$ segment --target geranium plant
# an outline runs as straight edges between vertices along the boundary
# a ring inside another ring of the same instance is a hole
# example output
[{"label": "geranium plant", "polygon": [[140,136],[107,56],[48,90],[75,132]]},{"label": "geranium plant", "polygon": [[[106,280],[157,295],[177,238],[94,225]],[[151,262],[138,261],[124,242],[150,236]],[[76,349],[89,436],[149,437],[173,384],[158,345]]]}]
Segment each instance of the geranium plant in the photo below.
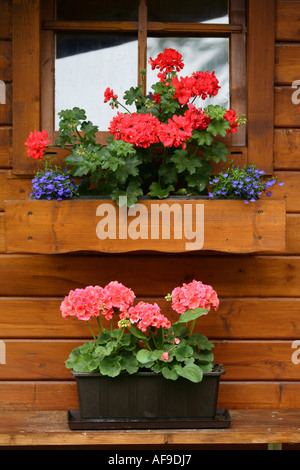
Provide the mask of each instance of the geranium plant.
[{"label": "geranium plant", "polygon": [[[122,104],[115,92],[108,87],[104,92],[104,101],[117,110],[115,117],[111,121],[109,128],[111,135],[105,146],[96,142],[96,134],[98,127],[88,120],[85,111],[77,107],[60,111],[59,136],[55,144],[64,147],[68,146],[72,153],[66,157],[66,162],[72,169],[73,176],[85,179],[80,192],[87,194],[109,195],[118,202],[120,196],[127,196],[127,204],[132,207],[139,196],[146,195],[156,198],[164,198],[172,194],[207,194],[207,187],[212,171],[212,162],[225,161],[229,152],[224,144],[216,139],[237,131],[238,127],[245,122],[244,116],[238,116],[234,110],[217,105],[210,105],[204,108],[195,106],[196,98],[204,100],[208,97],[216,96],[220,88],[215,72],[196,71],[190,76],[178,76],[184,67],[181,54],[173,49],[166,49],[154,59],[150,58],[149,62],[153,70],[158,70],[158,81],[152,87],[153,92],[148,96],[143,95],[143,86],[131,87],[124,95]],[[133,105],[134,111],[128,110]]]},{"label": "geranium plant", "polygon": [[[166,301],[171,301],[173,310],[178,313],[179,317],[173,325],[162,312],[156,303],[152,304],[141,301],[134,305],[136,296],[131,289],[116,281],[111,282],[103,288],[99,286],[88,286],[83,289],[76,289],[69,292],[62,302],[60,307],[63,318],[68,319],[73,316],[85,321],[92,335],[92,340],[86,342],[72,351],[65,363],[67,368],[71,368],[75,373],[100,373],[111,377],[115,377],[121,374],[132,374],[145,369],[161,375],[167,379],[176,380],[179,376],[196,383],[202,381],[203,373],[213,370],[213,344],[203,335],[193,330],[199,317],[208,313],[211,308],[217,309],[219,305],[219,299],[213,287],[194,280],[189,283],[173,289],[172,293],[166,296]],[[97,334],[94,330],[93,321],[97,326]]]}]

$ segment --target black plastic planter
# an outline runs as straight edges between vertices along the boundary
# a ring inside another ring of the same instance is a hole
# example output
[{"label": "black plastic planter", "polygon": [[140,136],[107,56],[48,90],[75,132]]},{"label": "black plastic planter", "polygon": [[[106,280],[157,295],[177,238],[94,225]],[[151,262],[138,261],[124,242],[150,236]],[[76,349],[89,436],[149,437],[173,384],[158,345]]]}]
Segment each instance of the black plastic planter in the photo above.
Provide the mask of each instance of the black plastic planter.
[{"label": "black plastic planter", "polygon": [[200,383],[193,383],[183,378],[179,378],[175,381],[169,380],[151,372],[142,372],[132,375],[122,375],[112,378],[98,374],[84,374],[71,373],[76,377],[79,405],[79,410],[69,411],[69,426],[74,429],[103,429],[177,427],[228,427],[230,420],[228,410],[217,410],[217,402],[220,376],[226,372],[222,365],[215,365],[214,371],[204,374],[203,379]]}]

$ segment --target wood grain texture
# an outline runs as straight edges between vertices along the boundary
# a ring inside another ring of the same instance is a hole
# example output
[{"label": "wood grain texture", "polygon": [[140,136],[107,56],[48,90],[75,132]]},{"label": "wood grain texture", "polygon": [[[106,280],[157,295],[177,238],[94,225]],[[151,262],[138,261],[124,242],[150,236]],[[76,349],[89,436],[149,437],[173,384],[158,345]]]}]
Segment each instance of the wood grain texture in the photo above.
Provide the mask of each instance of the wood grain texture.
[{"label": "wood grain texture", "polygon": [[[244,380],[257,381],[271,380],[275,381],[300,380],[300,366],[292,362],[293,352],[299,357],[299,344],[296,349],[292,349],[292,341],[286,340],[252,340],[216,340],[210,338],[214,345],[213,351],[215,362],[222,363],[227,371],[222,380],[229,381],[240,381]],[[5,364],[0,364],[0,380],[73,380],[69,369],[65,368],[65,361],[72,350],[85,342],[90,337],[79,340],[40,340],[36,339],[28,340],[18,340],[8,339],[4,341],[6,354]]]},{"label": "wood grain texture", "polygon": [[[228,340],[233,339],[266,339],[297,340],[300,336],[299,314],[300,304],[300,298],[288,298],[284,299],[278,298],[225,298],[221,297],[218,311],[211,310],[209,314],[201,317],[194,330],[211,338]],[[53,298],[1,297],[0,302],[0,312],[1,338],[10,339],[81,339],[91,335],[85,322],[74,318],[67,320],[63,319],[59,308],[63,298]],[[160,297],[145,296],[136,298],[136,303],[142,300],[146,302],[158,304],[163,314],[173,322],[177,321],[179,315],[171,309],[171,303]],[[96,324],[92,320],[91,324],[96,333],[98,330]],[[117,321],[118,317],[116,317],[115,326]]]},{"label": "wood grain texture", "polygon": [[0,104],[0,125],[3,126],[11,126],[12,122],[12,111],[13,113],[12,98],[13,92],[11,83],[6,83],[5,90],[5,97],[6,103],[4,104]]},{"label": "wood grain texture", "polygon": [[199,280],[214,287],[220,297],[292,297],[299,298],[300,270],[300,256],[248,256],[244,255],[228,256],[198,256],[182,254],[170,255],[158,254],[138,255],[134,256],[126,255],[0,255],[0,278],[5,279],[5,283],[0,283],[0,296],[48,296],[60,297],[67,295],[71,289],[83,287],[90,285],[105,285],[115,279],[133,289],[137,297],[164,297],[176,287],[194,279]]},{"label": "wood grain texture", "polygon": [[0,168],[3,169],[7,168],[11,168],[12,164],[11,161],[10,156],[12,141],[12,127],[0,127]]},{"label": "wood grain texture", "polygon": [[27,158],[26,151],[24,144],[30,132],[36,130],[40,130],[40,23],[40,0],[32,0],[28,3],[21,0],[13,0],[12,4],[13,20],[13,78],[14,88],[13,111],[13,127],[18,131],[13,133],[13,147],[12,151],[13,163],[13,170],[15,174],[32,174],[35,167],[34,161]]},{"label": "wood grain texture", "polygon": [[1,41],[0,39],[0,74],[1,80],[6,81],[12,81],[12,46],[11,41]]},{"label": "wood grain texture", "polygon": [[7,40],[12,38],[12,15],[11,0],[1,0],[1,5],[0,26],[0,40]]},{"label": "wood grain texture", "polygon": [[[75,381],[21,381],[0,381],[0,407],[1,413],[5,411],[14,411],[59,410],[78,409],[77,387]],[[218,408],[241,409],[267,409],[271,410],[278,409],[300,409],[300,381],[293,381],[281,382],[267,381],[256,382],[250,381],[227,381],[221,380],[219,389],[218,404]]]},{"label": "wood grain texture", "polygon": [[[107,253],[119,253],[132,251],[147,250],[166,252],[178,252],[208,250],[235,253],[249,253],[263,251],[281,251],[285,249],[285,203],[281,201],[258,201],[247,204],[241,200],[166,200],[162,201],[142,200],[132,209],[120,208],[110,200],[85,200],[77,199],[64,201],[7,201],[5,205],[5,227],[6,249],[8,253],[16,252],[35,253],[64,253],[89,250]],[[162,211],[160,216],[157,210]]]},{"label": "wood grain texture", "polygon": [[274,170],[300,170],[300,129],[294,129],[288,128],[286,129],[275,129],[274,134]]},{"label": "wood grain texture", "polygon": [[275,47],[275,85],[287,85],[291,86],[294,81],[299,80],[300,74],[300,66],[299,62],[300,50],[300,43],[277,43]]},{"label": "wood grain texture", "polygon": [[274,113],[274,123],[275,127],[286,128],[300,128],[300,104],[293,102],[293,95],[296,91],[298,94],[295,98],[299,99],[299,93],[297,89],[286,86],[275,86],[274,103],[275,108]]},{"label": "wood grain texture", "polygon": [[15,177],[11,169],[7,170],[2,169],[0,172],[0,211],[4,211],[4,201],[14,199],[18,194],[18,199],[28,199],[30,195],[32,186],[31,179]]},{"label": "wood grain texture", "polygon": [[248,130],[248,161],[253,162],[260,168],[269,173],[273,170],[273,138],[274,116],[274,93],[273,89],[274,83],[275,15],[275,0],[251,0],[248,4],[247,60],[248,102],[247,114]]},{"label": "wood grain texture", "polygon": [[66,411],[34,411],[2,412],[0,418],[0,446],[15,446],[64,445],[77,446],[84,445],[111,446],[115,449],[122,445],[133,446],[162,445],[165,450],[172,445],[185,445],[185,449],[192,445],[221,443],[225,444],[282,443],[300,443],[300,435],[298,430],[299,422],[299,410],[262,410],[258,411],[252,410],[230,410],[231,418],[231,426],[227,429],[203,429],[199,430],[193,429],[180,430],[176,429],[138,430],[129,430],[73,431],[68,428]]},{"label": "wood grain texture", "polygon": [[289,1],[285,0],[277,0],[276,7],[276,41],[300,41],[300,32],[299,25],[300,17],[299,0],[293,0]]}]

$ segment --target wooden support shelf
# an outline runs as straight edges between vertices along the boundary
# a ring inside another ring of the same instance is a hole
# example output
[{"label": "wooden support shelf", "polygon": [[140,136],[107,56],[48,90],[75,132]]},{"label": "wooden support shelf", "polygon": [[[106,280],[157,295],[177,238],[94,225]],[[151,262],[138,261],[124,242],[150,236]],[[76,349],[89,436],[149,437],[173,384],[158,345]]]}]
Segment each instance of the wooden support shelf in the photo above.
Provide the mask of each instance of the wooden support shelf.
[{"label": "wooden support shelf", "polygon": [[132,208],[128,209],[124,206],[120,208],[110,199],[89,199],[79,198],[65,201],[43,200],[18,200],[5,202],[5,244],[7,253],[34,253],[49,254],[85,251],[93,251],[107,253],[122,253],[134,251],[150,251],[174,253],[205,250],[232,253],[280,252],[285,251],[286,237],[286,209],[284,200],[260,200],[247,204],[242,200],[176,199],[156,200],[142,199]]},{"label": "wooden support shelf", "polygon": [[270,450],[279,449],[283,443],[300,443],[300,410],[230,410],[231,424],[228,429],[186,429],[118,430],[92,431],[88,430],[80,431],[71,430],[68,426],[67,417],[67,411],[61,410],[59,411],[1,411],[0,418],[0,446],[99,446],[105,448],[105,446],[136,446],[140,445],[147,446],[163,446],[167,448],[173,445],[185,445],[185,449],[192,445],[213,444],[266,444]]}]

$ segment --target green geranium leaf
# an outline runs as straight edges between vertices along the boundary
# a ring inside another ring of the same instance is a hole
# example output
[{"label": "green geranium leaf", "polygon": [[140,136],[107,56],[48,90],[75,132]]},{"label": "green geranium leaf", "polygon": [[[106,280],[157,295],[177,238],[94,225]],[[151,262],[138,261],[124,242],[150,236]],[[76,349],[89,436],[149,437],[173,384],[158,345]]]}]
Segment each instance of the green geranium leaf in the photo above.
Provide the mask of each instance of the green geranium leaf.
[{"label": "green geranium leaf", "polygon": [[176,380],[179,376],[175,370],[166,366],[161,369],[161,374],[162,372],[163,377],[169,380]]},{"label": "green geranium leaf", "polygon": [[195,364],[189,364],[182,367],[178,365],[177,364],[174,368],[176,372],[179,376],[183,377],[195,383],[198,383],[202,381],[203,376],[203,372],[201,368]]},{"label": "green geranium leaf", "polygon": [[125,356],[122,356],[120,360],[120,363],[122,370],[126,370],[129,374],[133,374],[137,372],[139,368],[139,365],[137,360],[135,356],[129,355]]},{"label": "green geranium leaf", "polygon": [[183,314],[182,314],[174,325],[177,324],[182,323],[186,323],[190,321],[194,320],[203,315],[207,314],[209,310],[202,308],[195,308],[197,309],[188,310]]},{"label": "green geranium leaf", "polygon": [[211,350],[214,346],[212,342],[208,340],[209,339],[205,336],[198,333],[194,333],[189,339],[190,343],[198,347],[199,349],[204,350]]},{"label": "green geranium leaf", "polygon": [[121,366],[119,361],[117,358],[107,357],[100,363],[99,368],[101,374],[106,375],[110,377],[115,377],[119,375],[121,371]]}]

